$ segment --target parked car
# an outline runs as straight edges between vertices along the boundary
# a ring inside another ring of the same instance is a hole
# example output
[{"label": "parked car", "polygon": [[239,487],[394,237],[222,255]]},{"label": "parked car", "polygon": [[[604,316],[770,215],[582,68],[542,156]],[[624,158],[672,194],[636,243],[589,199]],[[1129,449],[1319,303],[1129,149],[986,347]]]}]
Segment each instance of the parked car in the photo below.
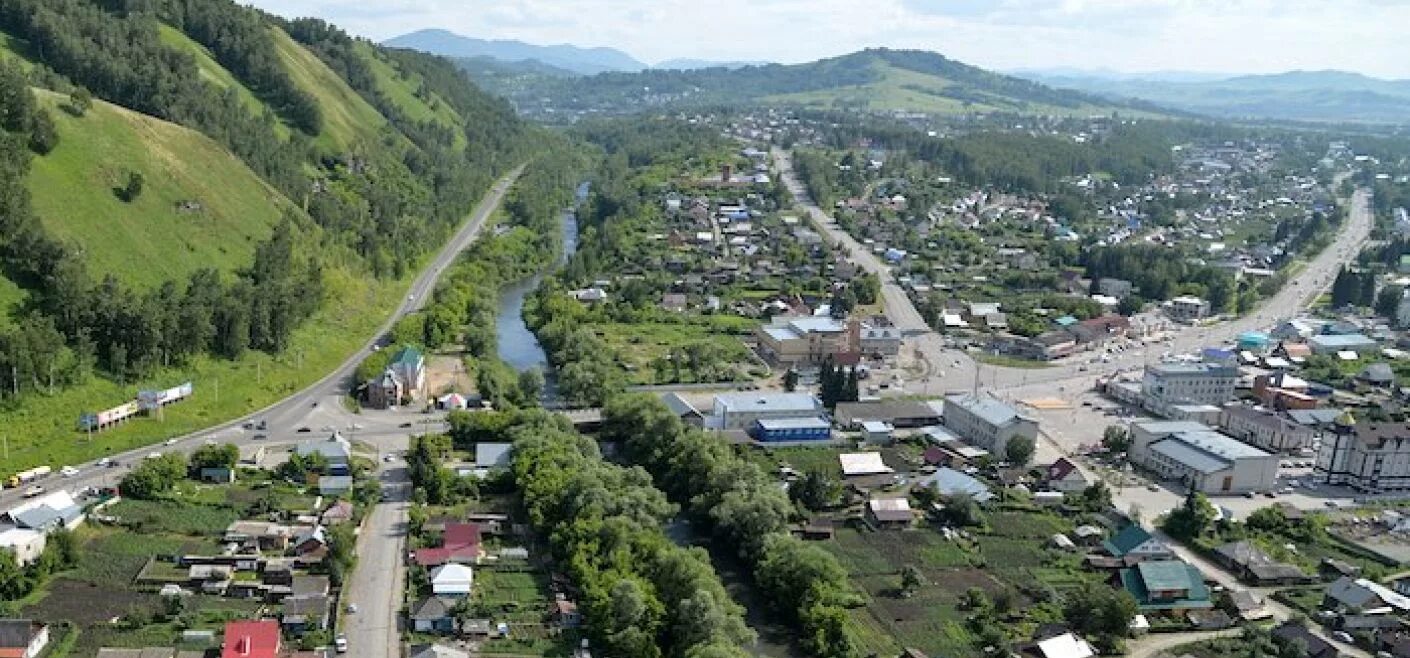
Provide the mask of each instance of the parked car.
[{"label": "parked car", "polygon": [[334,646],[335,644],[335,651],[339,654],[347,653],[348,649],[348,641],[345,635],[340,635],[335,638]]}]

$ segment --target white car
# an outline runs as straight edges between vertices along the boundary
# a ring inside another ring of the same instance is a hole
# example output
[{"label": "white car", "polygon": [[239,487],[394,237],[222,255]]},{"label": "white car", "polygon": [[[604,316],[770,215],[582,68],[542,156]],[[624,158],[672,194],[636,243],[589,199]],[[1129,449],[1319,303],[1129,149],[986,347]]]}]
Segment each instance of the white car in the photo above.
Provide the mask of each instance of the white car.
[{"label": "white car", "polygon": [[165,445],[170,446],[176,445],[177,441],[177,439],[173,438],[172,439],[168,439],[165,443]]},{"label": "white car", "polygon": [[61,476],[66,477],[71,477],[76,475],[80,472],[77,468],[70,466],[63,466],[60,470]]},{"label": "white car", "polygon": [[348,649],[348,641],[346,636],[340,635],[335,638],[335,651],[339,654],[347,653]]}]

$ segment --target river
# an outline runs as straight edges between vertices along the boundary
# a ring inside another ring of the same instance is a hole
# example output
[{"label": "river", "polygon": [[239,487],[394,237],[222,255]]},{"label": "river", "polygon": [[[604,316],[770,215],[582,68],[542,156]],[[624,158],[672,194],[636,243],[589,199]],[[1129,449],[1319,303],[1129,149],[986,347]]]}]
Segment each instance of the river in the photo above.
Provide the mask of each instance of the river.
[{"label": "river", "polygon": [[[510,285],[502,290],[496,317],[496,333],[498,354],[502,360],[519,372],[538,367],[549,381],[549,393],[553,387],[546,353],[535,335],[526,324],[523,315],[523,308],[526,297],[538,288],[545,276],[565,264],[578,247],[578,222],[574,210],[570,209],[563,213],[560,221],[561,237],[561,250],[555,262],[539,273]],[[576,189],[575,200],[579,204],[587,198],[588,183],[584,182]]]}]

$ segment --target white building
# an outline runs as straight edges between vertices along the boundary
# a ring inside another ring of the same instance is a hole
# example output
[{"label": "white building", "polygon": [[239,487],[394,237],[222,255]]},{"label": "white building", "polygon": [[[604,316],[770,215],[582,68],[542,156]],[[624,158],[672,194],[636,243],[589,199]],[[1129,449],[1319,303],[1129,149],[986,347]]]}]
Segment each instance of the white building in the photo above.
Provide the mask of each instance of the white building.
[{"label": "white building", "polygon": [[430,577],[433,593],[437,596],[469,596],[473,585],[473,571],[471,567],[456,563],[451,563],[437,567],[431,572]]},{"label": "white building", "polygon": [[1216,494],[1231,494],[1275,489],[1279,460],[1278,456],[1239,441],[1200,423],[1187,421],[1151,421],[1131,424],[1132,444],[1128,454],[1132,462],[1153,472],[1163,478],[1180,480],[1184,485],[1205,493]]},{"label": "white building", "polygon": [[1233,399],[1238,378],[1237,368],[1225,365],[1205,363],[1169,363],[1146,368],[1142,386],[1143,403],[1146,408],[1159,415],[1167,415],[1173,406],[1198,404],[1221,405]]},{"label": "white building", "polygon": [[807,393],[781,393],[748,392],[721,394],[715,396],[710,427],[714,429],[736,430],[749,428],[756,420],[769,419],[817,417],[823,413],[823,404],[814,396]]},{"label": "white building", "polygon": [[1324,433],[1316,465],[1316,470],[1319,481],[1336,485],[1346,485],[1365,492],[1398,491],[1410,489],[1410,423],[1374,423],[1358,422],[1348,411],[1337,418],[1330,432]]},{"label": "white building", "polygon": [[0,527],[0,550],[7,550],[11,552],[18,566],[25,566],[38,559],[46,545],[47,536],[43,533],[30,529],[11,526]]},{"label": "white building", "polygon": [[1311,445],[1314,437],[1312,428],[1297,423],[1290,419],[1270,410],[1235,404],[1224,407],[1220,412],[1218,422],[1220,427],[1229,434],[1245,442],[1268,451],[1287,453],[1295,452]]},{"label": "white building", "polygon": [[948,396],[944,402],[943,425],[966,441],[991,453],[1001,456],[1005,453],[1008,441],[1014,437],[1024,437],[1036,442],[1038,421],[1022,415],[1011,406],[987,394],[961,394]]}]

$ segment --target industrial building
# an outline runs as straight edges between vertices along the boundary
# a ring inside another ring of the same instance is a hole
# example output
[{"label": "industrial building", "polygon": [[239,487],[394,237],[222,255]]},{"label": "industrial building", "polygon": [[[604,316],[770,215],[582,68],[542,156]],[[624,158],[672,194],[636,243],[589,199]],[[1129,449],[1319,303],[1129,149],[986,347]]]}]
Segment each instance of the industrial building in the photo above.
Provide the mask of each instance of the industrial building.
[{"label": "industrial building", "polygon": [[823,404],[814,396],[807,393],[781,393],[746,392],[720,394],[715,397],[712,410],[712,416],[706,425],[712,429],[733,430],[747,430],[759,419],[817,418],[823,415]]},{"label": "industrial building", "polygon": [[751,437],[760,442],[825,441],[831,439],[831,427],[829,422],[819,417],[786,418],[761,418],[755,421],[749,431]]},{"label": "industrial building", "polygon": [[1132,462],[1155,473],[1163,478],[1178,480],[1185,486],[1209,494],[1234,494],[1275,489],[1279,460],[1278,456],[1244,443],[1200,423],[1187,421],[1151,421],[1131,424],[1132,444],[1128,454]]}]

